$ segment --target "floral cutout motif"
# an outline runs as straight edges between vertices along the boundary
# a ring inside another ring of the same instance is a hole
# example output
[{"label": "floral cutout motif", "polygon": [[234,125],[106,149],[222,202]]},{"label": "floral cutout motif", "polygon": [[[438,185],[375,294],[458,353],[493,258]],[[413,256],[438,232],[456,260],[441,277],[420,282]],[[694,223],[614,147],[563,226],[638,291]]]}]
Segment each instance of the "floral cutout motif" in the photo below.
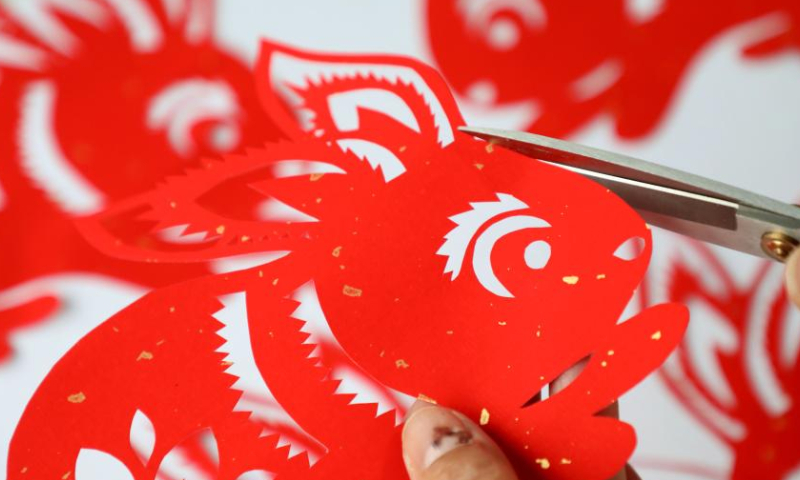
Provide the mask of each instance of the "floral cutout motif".
[{"label": "floral cutout motif", "polygon": [[[156,438],[153,425],[144,413],[137,410],[133,419],[130,432],[131,446],[136,452],[141,463],[134,466],[135,473],[121,460],[108,453],[98,450],[86,448],[80,450],[76,463],[75,480],[97,480],[111,478],[118,480],[135,480],[139,478],[145,478],[150,467]],[[218,478],[218,448],[213,433],[207,430],[199,430],[171,449],[157,465],[154,476],[158,480],[167,480],[175,478],[190,480],[212,480]],[[271,480],[275,476],[266,470],[250,470],[238,476],[236,480]]]},{"label": "floral cutout motif", "polygon": [[[0,291],[48,274],[77,271],[102,274],[153,287],[208,273],[206,266],[171,266],[126,262],[102,256],[86,243],[71,223],[75,217],[100,211],[112,202],[153,187],[159,181],[197,163],[202,156],[235,151],[245,145],[281,136],[258,107],[250,68],[218,46],[212,31],[216,3],[212,0],[165,1],[161,0],[85,0],[70,2],[34,0],[27,2],[4,2],[0,8],[0,103],[4,106],[0,115],[0,224],[7,226],[0,233],[0,262],[4,267]],[[179,242],[185,240],[178,233],[160,240]]]},{"label": "floral cutout motif", "polygon": [[[234,437],[222,434],[234,428],[263,431],[239,406],[246,383],[273,395],[299,433],[322,446],[323,455],[314,462],[307,451],[291,456],[273,437],[236,436],[237,458],[259,448],[258,460],[249,469],[264,469],[289,478],[352,476],[368,478],[404,477],[395,411],[378,414],[376,404],[355,403],[319,356],[320,339],[311,333],[294,294],[312,284],[332,337],[363,376],[412,397],[425,396],[478,420],[489,413],[485,428],[505,447],[522,477],[601,480],[621,469],[636,444],[632,427],[619,421],[594,416],[659,365],[678,342],[687,322],[685,309],[675,304],[655,306],[619,324],[618,317],[647,268],[651,247],[649,229],[633,210],[605,189],[575,174],[487,145],[456,131],[464,122],[444,81],[430,67],[402,57],[314,54],[264,42],[256,71],[260,102],[290,139],[219,160],[208,160],[148,192],[129,197],[77,222],[81,231],[101,252],[128,260],[192,263],[232,257],[254,261],[248,268],[192,280],[152,292],[112,318],[80,342],[56,366],[26,410],[12,444],[12,471],[26,462],[27,447],[41,428],[57,431],[70,424],[57,451],[74,451],[88,444],[113,443],[113,455],[124,447],[105,436],[119,426],[96,429],[90,419],[100,415],[118,420],[125,411],[146,410],[168,444],[203,426],[212,429],[219,445],[220,469],[232,467]],[[541,402],[531,401],[551,380],[586,356],[591,357],[581,376],[564,391]],[[160,235],[178,226],[203,241],[166,245]],[[644,248],[628,258],[615,253],[630,237],[641,239]],[[87,398],[74,410],[64,402],[64,394],[79,387]],[[507,204],[492,215],[462,216],[466,211],[494,210],[496,202]],[[230,297],[246,302],[240,310],[227,310]],[[90,417],[74,417],[97,397]],[[267,263],[257,261],[266,252],[284,252]],[[173,392],[168,402],[154,397],[165,388]],[[62,459],[55,458],[45,468],[60,471]],[[234,327],[247,334],[232,342]],[[135,362],[143,350],[153,357]]]},{"label": "floral cutout motif", "polygon": [[787,479],[800,468],[800,455],[796,447],[800,432],[800,392],[797,381],[800,367],[800,317],[788,297],[783,284],[784,268],[773,262],[761,262],[744,283],[736,278],[722,258],[704,244],[693,241],[681,241],[665,278],[650,278],[646,284],[644,302],[660,299],[684,303],[692,309],[695,328],[691,328],[673,355],[659,372],[660,378],[678,401],[703,427],[731,449],[733,457],[730,473],[715,476],[737,480],[752,478]]},{"label": "floral cutout motif", "polygon": [[749,32],[743,54],[749,58],[760,58],[788,51],[797,53],[800,24],[800,7],[792,0],[744,1],[727,10],[712,0],[675,0],[646,2],[610,0],[588,2],[581,0],[427,0],[427,37],[436,63],[462,100],[462,105],[502,122],[513,122],[507,126],[556,137],[569,135],[602,115],[612,116],[620,137],[635,138],[646,136],[654,130],[665,115],[690,66],[704,48],[720,35],[740,26],[747,26]]}]

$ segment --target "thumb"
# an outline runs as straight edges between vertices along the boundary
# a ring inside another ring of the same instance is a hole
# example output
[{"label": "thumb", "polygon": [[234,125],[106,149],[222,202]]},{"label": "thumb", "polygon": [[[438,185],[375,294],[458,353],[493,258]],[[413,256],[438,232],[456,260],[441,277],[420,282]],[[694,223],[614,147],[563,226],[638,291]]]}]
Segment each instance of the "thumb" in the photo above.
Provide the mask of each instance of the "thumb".
[{"label": "thumb", "polygon": [[417,401],[409,411],[402,434],[403,456],[411,480],[518,480],[510,464],[497,445],[476,425],[460,413],[422,401]]},{"label": "thumb", "polygon": [[800,309],[800,248],[795,248],[795,249],[791,256],[786,260],[786,285],[788,293],[794,304]]}]

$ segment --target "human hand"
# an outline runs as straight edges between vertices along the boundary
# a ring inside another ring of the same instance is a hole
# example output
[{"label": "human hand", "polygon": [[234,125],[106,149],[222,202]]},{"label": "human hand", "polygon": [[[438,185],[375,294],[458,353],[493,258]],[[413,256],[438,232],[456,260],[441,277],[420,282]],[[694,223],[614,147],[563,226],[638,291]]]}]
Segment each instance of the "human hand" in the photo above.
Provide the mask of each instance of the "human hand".
[{"label": "human hand", "polygon": [[[505,455],[489,436],[476,424],[458,412],[423,401],[417,400],[408,413],[403,432],[403,457],[411,480],[519,480]],[[554,394],[562,390],[579,375],[585,364],[581,362],[556,379],[550,386],[550,391]],[[627,465],[624,470],[615,475],[612,480],[640,480],[639,476]],[[618,406],[616,402],[598,414],[618,419]]]},{"label": "human hand", "polygon": [[[482,429],[460,413],[427,402],[417,401],[409,412],[403,434],[403,453],[406,466],[411,480],[518,480],[516,475],[508,460],[500,449]],[[794,304],[800,309],[800,248],[798,248],[787,261],[785,282],[788,293]],[[567,371],[551,385],[551,391],[554,395],[574,380],[583,368],[583,364],[579,364]],[[629,465],[623,470],[611,480],[641,480]],[[616,402],[599,414],[618,419],[618,406]]]},{"label": "human hand", "polygon": [[787,259],[786,266],[786,275],[785,280],[787,291],[792,301],[796,307],[800,308],[800,248],[796,248],[792,255]]}]

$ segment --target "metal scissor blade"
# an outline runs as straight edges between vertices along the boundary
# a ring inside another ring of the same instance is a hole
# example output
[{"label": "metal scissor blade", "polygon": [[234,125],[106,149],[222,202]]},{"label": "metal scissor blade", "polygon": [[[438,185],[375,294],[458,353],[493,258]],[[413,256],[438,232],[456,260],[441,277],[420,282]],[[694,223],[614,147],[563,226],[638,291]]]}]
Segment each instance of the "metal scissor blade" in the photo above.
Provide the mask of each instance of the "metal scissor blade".
[{"label": "metal scissor blade", "polygon": [[774,252],[765,252],[764,237],[769,232],[786,236],[789,241],[800,237],[800,208],[709,179],[623,155],[534,134],[485,128],[461,127],[461,131],[509,149],[574,171],[603,184],[640,212],[648,223],[699,239],[756,255],[776,259]]}]

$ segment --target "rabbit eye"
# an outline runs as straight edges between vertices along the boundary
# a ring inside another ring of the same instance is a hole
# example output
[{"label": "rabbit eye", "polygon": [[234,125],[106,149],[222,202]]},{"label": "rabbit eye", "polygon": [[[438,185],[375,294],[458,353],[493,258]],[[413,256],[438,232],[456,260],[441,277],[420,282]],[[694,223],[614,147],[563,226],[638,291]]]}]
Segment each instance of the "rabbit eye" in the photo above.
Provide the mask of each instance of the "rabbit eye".
[{"label": "rabbit eye", "polygon": [[536,270],[543,269],[549,261],[551,254],[551,247],[549,243],[539,240],[541,241],[534,241],[527,246],[524,252],[524,259],[527,266],[532,269]]},{"label": "rabbit eye", "polygon": [[240,126],[237,122],[227,121],[218,121],[206,131],[206,141],[215,151],[222,152],[227,152],[232,150],[240,143]]},{"label": "rabbit eye", "polygon": [[540,0],[462,0],[458,5],[465,17],[467,24],[470,28],[483,34],[489,45],[500,51],[506,51],[515,48],[519,43],[523,34],[523,30],[540,30],[544,28],[547,22],[547,12]]},{"label": "rabbit eye", "polygon": [[646,243],[643,238],[637,236],[629,238],[620,245],[615,251],[613,255],[615,257],[625,261],[631,261],[639,258],[644,251]]},{"label": "rabbit eye", "polygon": [[505,18],[499,18],[491,22],[488,33],[487,38],[491,45],[498,50],[509,50],[515,47],[519,42],[521,34],[518,24],[511,19]]}]

